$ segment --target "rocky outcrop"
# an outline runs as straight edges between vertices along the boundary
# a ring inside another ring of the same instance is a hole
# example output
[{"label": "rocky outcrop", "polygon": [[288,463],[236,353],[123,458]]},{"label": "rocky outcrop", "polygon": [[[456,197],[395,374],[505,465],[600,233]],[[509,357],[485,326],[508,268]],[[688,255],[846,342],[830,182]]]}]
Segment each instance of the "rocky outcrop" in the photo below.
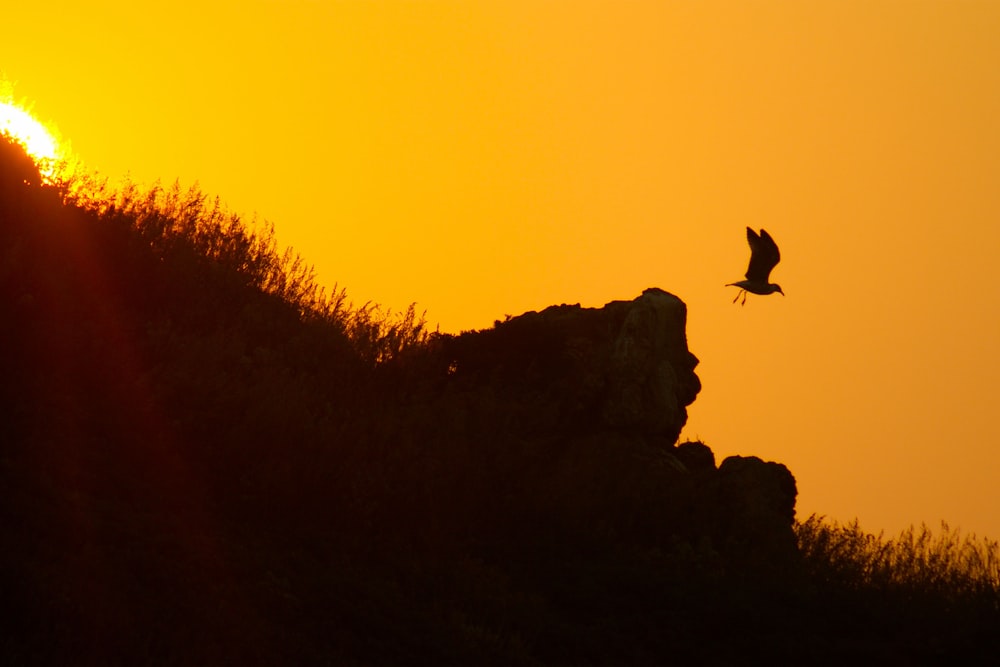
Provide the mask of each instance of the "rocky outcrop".
[{"label": "rocky outcrop", "polygon": [[531,414],[524,414],[526,428],[537,430],[579,430],[610,429],[655,436],[674,443],[687,419],[686,407],[692,403],[701,387],[694,370],[699,360],[688,350],[685,331],[686,306],[678,297],[653,287],[633,301],[614,301],[601,308],[583,308],[578,305],[552,306],[540,312],[531,312],[496,323],[493,329],[462,334],[445,342],[454,384],[474,386],[487,384],[511,400],[528,402]]},{"label": "rocky outcrop", "polygon": [[503,443],[494,460],[513,471],[507,476],[500,470],[484,472],[517,479],[522,513],[551,517],[557,524],[663,547],[680,543],[707,548],[729,562],[751,563],[755,571],[784,567],[795,554],[793,526],[796,489],[794,478],[785,466],[751,457],[729,457],[717,466],[712,449],[699,442],[675,443],[701,385],[694,371],[698,361],[686,346],[686,305],[673,294],[652,287],[632,301],[615,301],[596,309],[564,304],[510,318],[489,329],[446,338],[441,345],[449,370],[445,393],[481,428]]}]

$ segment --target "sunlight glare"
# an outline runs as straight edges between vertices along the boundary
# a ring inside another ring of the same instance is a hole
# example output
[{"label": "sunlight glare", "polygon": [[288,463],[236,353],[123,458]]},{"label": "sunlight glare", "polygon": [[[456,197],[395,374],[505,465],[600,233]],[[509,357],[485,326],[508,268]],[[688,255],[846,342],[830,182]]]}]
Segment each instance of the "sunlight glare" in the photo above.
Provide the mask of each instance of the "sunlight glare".
[{"label": "sunlight glare", "polygon": [[55,139],[44,126],[27,112],[7,102],[0,102],[0,132],[6,132],[23,143],[29,154],[37,160],[45,159],[50,160],[58,159],[59,154],[58,145]]},{"label": "sunlight glare", "polygon": [[56,169],[56,165],[63,156],[60,147],[60,143],[46,127],[29,113],[15,104],[11,101],[0,101],[0,134],[5,133],[22,143],[30,156],[36,161],[43,176],[52,177]]}]

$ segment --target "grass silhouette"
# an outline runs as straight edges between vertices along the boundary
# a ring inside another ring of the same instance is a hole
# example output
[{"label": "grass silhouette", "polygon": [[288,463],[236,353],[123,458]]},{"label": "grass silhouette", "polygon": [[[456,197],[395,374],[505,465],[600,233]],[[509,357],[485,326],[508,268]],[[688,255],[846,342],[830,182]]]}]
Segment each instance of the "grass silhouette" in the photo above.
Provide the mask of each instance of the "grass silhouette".
[{"label": "grass silhouette", "polygon": [[[532,402],[488,386],[451,388],[447,336],[429,331],[414,307],[396,315],[372,303],[354,306],[341,288],[326,293],[301,257],[277,247],[271,226],[243,220],[196,189],[111,187],[86,175],[46,184],[15,141],[0,141],[0,525],[0,593],[7,611],[0,652],[6,664],[730,664],[985,663],[1000,655],[1000,559],[996,542],[921,528],[889,540],[813,516],[796,524],[795,559],[772,566],[747,561],[725,545],[726,535],[701,530],[680,508],[647,530],[632,515],[591,523],[547,507],[541,469],[569,440],[519,424],[509,408]],[[587,506],[593,498],[569,499],[565,506]],[[607,513],[630,506],[608,498]]]}]

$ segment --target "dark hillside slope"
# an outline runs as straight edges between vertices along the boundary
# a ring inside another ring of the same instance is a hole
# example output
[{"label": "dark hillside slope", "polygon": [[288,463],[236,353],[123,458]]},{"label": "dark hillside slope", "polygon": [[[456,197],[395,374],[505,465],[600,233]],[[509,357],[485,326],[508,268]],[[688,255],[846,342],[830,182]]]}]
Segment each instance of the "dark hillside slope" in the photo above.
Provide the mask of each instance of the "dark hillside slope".
[{"label": "dark hillside slope", "polygon": [[877,609],[848,566],[823,553],[827,533],[818,530],[805,559],[795,534],[795,480],[785,466],[748,456],[717,461],[708,446],[675,442],[700,385],[685,336],[686,305],[658,288],[596,309],[565,304],[507,319],[484,331],[429,336],[413,310],[394,318],[375,307],[350,307],[342,292],[324,296],[296,256],[278,252],[267,229],[253,230],[195,191],[109,192],[79,182],[48,186],[17,146],[0,140],[0,596],[6,608],[0,655],[5,664],[687,664],[931,662],[943,657],[981,657],[997,646],[982,639],[999,615],[992,589],[970,602],[950,596],[947,614],[930,603],[928,619],[962,618],[962,626],[921,621],[905,633],[891,621],[907,590]]},{"label": "dark hillside slope", "polygon": [[18,661],[112,660],[130,662],[165,657],[236,657],[247,636],[266,636],[266,628],[251,612],[255,601],[243,599],[245,586],[233,567],[261,568],[257,553],[236,536],[266,534],[272,528],[291,529],[288,510],[296,482],[286,478],[291,445],[303,459],[320,442],[333,442],[337,415],[356,410],[357,388],[371,372],[345,333],[347,322],[336,313],[307,311],[323,304],[291,299],[262,281],[286,270],[274,253],[221,216],[199,209],[192,220],[143,200],[119,200],[100,207],[64,204],[57,188],[42,187],[36,171],[8,142],[2,142],[0,195],[0,382],[2,459],[4,600],[16,611],[4,645]]}]

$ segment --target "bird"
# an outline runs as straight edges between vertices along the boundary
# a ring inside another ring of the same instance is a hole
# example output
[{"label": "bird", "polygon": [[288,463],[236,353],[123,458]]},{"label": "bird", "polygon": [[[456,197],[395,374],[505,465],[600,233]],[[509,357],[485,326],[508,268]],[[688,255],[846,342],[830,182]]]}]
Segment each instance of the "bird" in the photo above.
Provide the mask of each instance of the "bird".
[{"label": "bird", "polygon": [[725,285],[739,287],[740,289],[733,301],[734,304],[742,296],[741,306],[745,304],[747,293],[751,292],[760,295],[767,295],[777,292],[784,296],[782,289],[778,284],[769,282],[769,275],[780,260],[780,253],[774,239],[762,228],[759,235],[751,228],[747,226],[747,238],[751,251],[751,255],[748,268],[745,274],[747,279]]}]

